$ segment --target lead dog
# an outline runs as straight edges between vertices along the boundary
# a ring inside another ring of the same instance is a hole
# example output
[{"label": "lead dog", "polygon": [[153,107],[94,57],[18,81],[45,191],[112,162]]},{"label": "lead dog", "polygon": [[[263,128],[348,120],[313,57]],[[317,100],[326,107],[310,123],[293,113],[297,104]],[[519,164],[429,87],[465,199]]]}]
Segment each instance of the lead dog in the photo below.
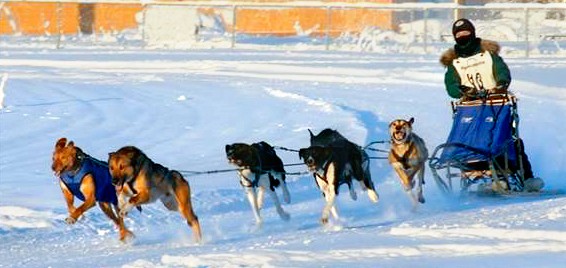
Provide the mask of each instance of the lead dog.
[{"label": "lead dog", "polygon": [[321,223],[327,224],[330,213],[338,220],[338,214],[335,205],[335,199],[339,192],[339,186],[343,184],[347,184],[349,188],[350,196],[354,201],[358,198],[352,186],[353,178],[357,180],[363,190],[367,190],[370,200],[375,203],[379,201],[379,197],[372,182],[369,170],[369,158],[365,152],[358,146],[345,138],[335,130],[325,129],[315,136],[309,129],[311,146],[307,148],[303,148],[299,150],[299,158],[302,159],[312,173],[316,183],[325,198],[326,202],[322,212]]},{"label": "lead dog", "polygon": [[186,220],[188,225],[192,228],[194,240],[199,243],[202,238],[200,224],[196,215],[193,210],[191,199],[191,192],[189,184],[178,171],[172,170],[154,162],[139,149],[133,146],[127,146],[121,148],[115,152],[109,153],[109,157],[108,161],[112,182],[116,187],[118,194],[120,213],[123,217],[134,207],[154,202],[159,199],[168,210],[173,211],[178,211]]},{"label": "lead dog", "polygon": [[[56,142],[52,158],[52,169],[59,180],[60,186],[67,204],[69,215],[65,220],[68,224],[74,224],[81,215],[91,208],[98,202],[101,209],[107,217],[111,219],[118,228],[120,240],[123,241],[132,236],[132,233],[126,229],[123,219],[119,214],[116,192],[111,182],[111,178],[108,169],[107,163],[95,159],[83,152],[80,148],[75,146],[73,141],[67,142],[67,138],[61,138]],[[74,207],[74,197],[76,197],[83,202],[79,207]]]},{"label": "lead dog", "polygon": [[[424,140],[417,135],[412,130],[412,125],[415,118],[411,118],[407,121],[402,119],[398,119],[391,122],[389,126],[389,131],[391,139],[391,148],[388,157],[389,162],[396,172],[406,193],[409,197],[415,210],[419,203],[426,203],[423,194],[423,186],[424,182],[425,162],[428,157],[428,152]],[[417,180],[413,179],[417,174]]]},{"label": "lead dog", "polygon": [[288,205],[290,202],[290,195],[285,180],[285,172],[282,160],[276,154],[274,148],[265,142],[260,142],[249,145],[244,143],[236,143],[225,146],[226,157],[229,163],[238,167],[238,175],[240,179],[240,183],[244,189],[251,206],[257,224],[259,225],[263,222],[259,212],[263,206],[263,201],[265,190],[270,195],[273,201],[280,218],[286,221],[290,219],[290,215],[284,211],[275,192],[275,188],[282,187],[283,199]]}]

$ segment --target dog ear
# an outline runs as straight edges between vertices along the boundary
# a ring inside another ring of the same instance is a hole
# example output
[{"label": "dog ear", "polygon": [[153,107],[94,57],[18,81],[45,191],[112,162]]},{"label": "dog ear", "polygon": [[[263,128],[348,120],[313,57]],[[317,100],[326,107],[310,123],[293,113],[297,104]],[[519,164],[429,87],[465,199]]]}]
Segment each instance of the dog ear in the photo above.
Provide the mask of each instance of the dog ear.
[{"label": "dog ear", "polygon": [[59,150],[60,149],[64,148],[67,142],[67,139],[64,137],[61,138],[56,142],[55,149]]},{"label": "dog ear", "polygon": [[132,152],[131,153],[131,165],[136,169],[135,172],[136,173],[140,172],[138,171],[140,170],[136,170],[142,167],[143,162],[147,156],[140,150],[138,149]]},{"label": "dog ear", "polygon": [[67,144],[67,148],[68,147],[74,148],[75,146],[74,147],[74,143],[75,142],[71,141]]},{"label": "dog ear", "polygon": [[414,119],[415,118],[411,117],[408,122],[409,122],[410,125],[412,125],[414,121]]},{"label": "dog ear", "polygon": [[230,146],[229,144],[225,146],[225,152],[229,152],[231,148],[231,144]]},{"label": "dog ear", "polygon": [[311,140],[314,136],[311,130],[309,129],[308,129],[310,136]]}]

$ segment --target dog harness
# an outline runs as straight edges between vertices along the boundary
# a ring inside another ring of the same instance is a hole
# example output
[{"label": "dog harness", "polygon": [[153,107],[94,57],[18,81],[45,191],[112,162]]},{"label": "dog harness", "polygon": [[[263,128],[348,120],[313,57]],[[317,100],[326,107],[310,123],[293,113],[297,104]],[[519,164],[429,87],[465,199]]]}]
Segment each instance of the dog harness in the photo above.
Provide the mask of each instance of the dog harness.
[{"label": "dog harness", "polygon": [[[318,178],[325,182],[327,185],[328,183],[327,176],[328,170],[333,159],[333,155],[331,154],[328,159],[327,159],[323,165],[322,172],[323,170],[322,176],[317,170],[313,175],[314,179],[315,177],[315,184],[316,182],[318,188],[320,189],[320,185],[318,184],[318,180],[316,180]],[[338,174],[338,175],[335,182],[336,187],[335,188],[335,194],[338,195],[339,193],[338,185],[339,186],[343,184],[347,184],[350,185],[350,183],[346,180],[344,180],[342,175]]]},{"label": "dog harness", "polygon": [[111,176],[109,172],[107,164],[87,156],[83,158],[82,165],[80,169],[74,174],[70,171],[62,173],[60,177],[61,181],[65,184],[72,194],[82,201],[86,200],[80,189],[81,184],[84,178],[88,174],[92,174],[96,188],[95,191],[95,200],[101,202],[108,202],[117,205],[117,198],[115,189],[111,182]]},{"label": "dog harness", "polygon": [[[411,141],[409,145],[409,147],[407,151],[401,156],[396,153],[392,150],[391,152],[393,157],[399,162],[400,162],[405,170],[409,169],[410,167],[408,163],[408,158],[414,149],[415,147],[415,145],[413,141]],[[392,140],[392,144],[393,143],[396,141]]]},{"label": "dog harness", "polygon": [[[244,187],[258,187],[258,185],[261,175],[269,174],[270,184],[270,188],[273,192],[278,185],[279,185],[277,180],[273,179],[269,171],[273,170],[281,172],[285,172],[285,169],[278,170],[278,166],[276,162],[278,158],[275,151],[272,146],[263,141],[258,143],[253,143],[251,146],[257,149],[256,158],[257,156],[258,166],[254,167],[249,166],[248,169],[255,175],[253,180],[243,175],[242,169],[239,172],[240,178],[240,184]],[[265,159],[267,163],[265,166],[262,159]],[[282,166],[282,163],[279,164]]]}]

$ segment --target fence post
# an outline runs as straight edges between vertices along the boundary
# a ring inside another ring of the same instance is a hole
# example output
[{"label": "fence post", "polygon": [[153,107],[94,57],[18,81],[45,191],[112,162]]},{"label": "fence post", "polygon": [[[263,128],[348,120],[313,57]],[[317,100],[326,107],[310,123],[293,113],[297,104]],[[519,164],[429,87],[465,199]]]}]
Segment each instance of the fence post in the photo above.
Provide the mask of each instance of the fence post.
[{"label": "fence post", "polygon": [[57,2],[56,17],[57,23],[56,21],[57,34],[57,38],[56,49],[60,49],[61,47],[62,29],[62,21],[61,16],[62,8],[62,4],[61,2]]},{"label": "fence post", "polygon": [[529,38],[529,9],[527,8],[525,8],[525,39],[526,53],[525,51],[526,58],[529,58],[530,53]]},{"label": "fence post", "polygon": [[145,4],[144,2],[143,7],[141,26],[142,34],[141,32],[142,38],[142,49],[145,49],[146,47],[146,32],[145,34],[146,28],[146,17],[147,9],[149,8],[149,4]]},{"label": "fence post", "polygon": [[325,29],[325,50],[329,51],[330,41],[330,36],[331,18],[331,7],[329,6],[327,6],[327,11],[326,13],[327,21]]},{"label": "fence post", "polygon": [[233,5],[232,16],[232,29],[231,42],[231,46],[232,50],[235,46],[236,38],[236,22],[237,6],[235,5]]},{"label": "fence post", "polygon": [[426,55],[428,48],[428,20],[429,10],[426,8],[424,8],[424,15],[423,13],[424,19],[423,39],[424,45],[424,51]]}]

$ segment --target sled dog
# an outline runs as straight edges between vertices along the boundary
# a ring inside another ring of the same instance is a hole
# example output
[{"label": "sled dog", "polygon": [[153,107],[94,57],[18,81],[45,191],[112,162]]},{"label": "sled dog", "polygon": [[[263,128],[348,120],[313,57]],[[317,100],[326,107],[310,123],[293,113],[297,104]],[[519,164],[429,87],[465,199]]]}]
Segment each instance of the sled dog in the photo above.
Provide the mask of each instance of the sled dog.
[{"label": "sled dog", "polygon": [[290,219],[290,215],[283,210],[275,190],[277,188],[281,188],[284,202],[290,204],[290,195],[285,180],[285,172],[282,160],[277,156],[273,147],[264,141],[257,143],[250,144],[240,143],[236,143],[225,146],[226,157],[229,163],[238,167],[238,175],[240,179],[240,183],[244,189],[251,206],[256,222],[259,226],[263,221],[260,215],[260,211],[263,206],[263,202],[265,191],[270,196],[281,219],[286,221]]},{"label": "sled dog", "polygon": [[311,146],[307,148],[303,148],[299,150],[299,158],[303,160],[308,169],[312,173],[318,188],[322,193],[325,198],[326,202],[322,212],[321,223],[327,224],[330,213],[338,220],[338,214],[335,205],[335,199],[339,192],[339,186],[343,184],[347,184],[349,188],[350,196],[354,201],[358,198],[352,184],[353,178],[357,180],[363,190],[367,190],[369,198],[373,203],[378,202],[379,197],[375,189],[369,170],[369,157],[360,147],[345,138],[335,130],[325,129],[315,136],[309,129]]},{"label": "sled dog", "polygon": [[109,153],[109,157],[108,162],[113,185],[115,185],[118,196],[118,201],[121,215],[125,216],[132,208],[157,201],[159,199],[168,210],[173,211],[178,211],[186,220],[188,225],[192,228],[194,240],[199,243],[202,237],[200,224],[196,215],[193,210],[191,199],[191,190],[189,184],[178,171],[172,170],[154,162],[139,149],[133,146],[125,146],[114,152]]},{"label": "sled dog", "polygon": [[418,205],[418,203],[426,203],[423,194],[424,175],[425,169],[425,163],[428,157],[428,152],[424,140],[412,131],[412,125],[414,122],[414,117],[407,120],[399,119],[392,121],[389,125],[389,132],[391,139],[391,148],[388,157],[389,162],[397,174],[403,187],[405,192],[411,200],[414,210]]},{"label": "sled dog", "polygon": [[[86,211],[94,206],[96,202],[107,217],[118,227],[120,240],[123,241],[132,236],[132,233],[125,228],[123,217],[120,216],[117,204],[117,197],[115,189],[111,182],[111,177],[109,172],[107,163],[93,158],[85,153],[70,140],[67,144],[67,139],[63,137],[56,142],[52,157],[52,166],[55,176],[59,178],[59,184],[66,202],[69,214],[65,221],[69,224],[74,224]],[[74,207],[74,201],[75,197],[84,202],[80,206]]]}]

